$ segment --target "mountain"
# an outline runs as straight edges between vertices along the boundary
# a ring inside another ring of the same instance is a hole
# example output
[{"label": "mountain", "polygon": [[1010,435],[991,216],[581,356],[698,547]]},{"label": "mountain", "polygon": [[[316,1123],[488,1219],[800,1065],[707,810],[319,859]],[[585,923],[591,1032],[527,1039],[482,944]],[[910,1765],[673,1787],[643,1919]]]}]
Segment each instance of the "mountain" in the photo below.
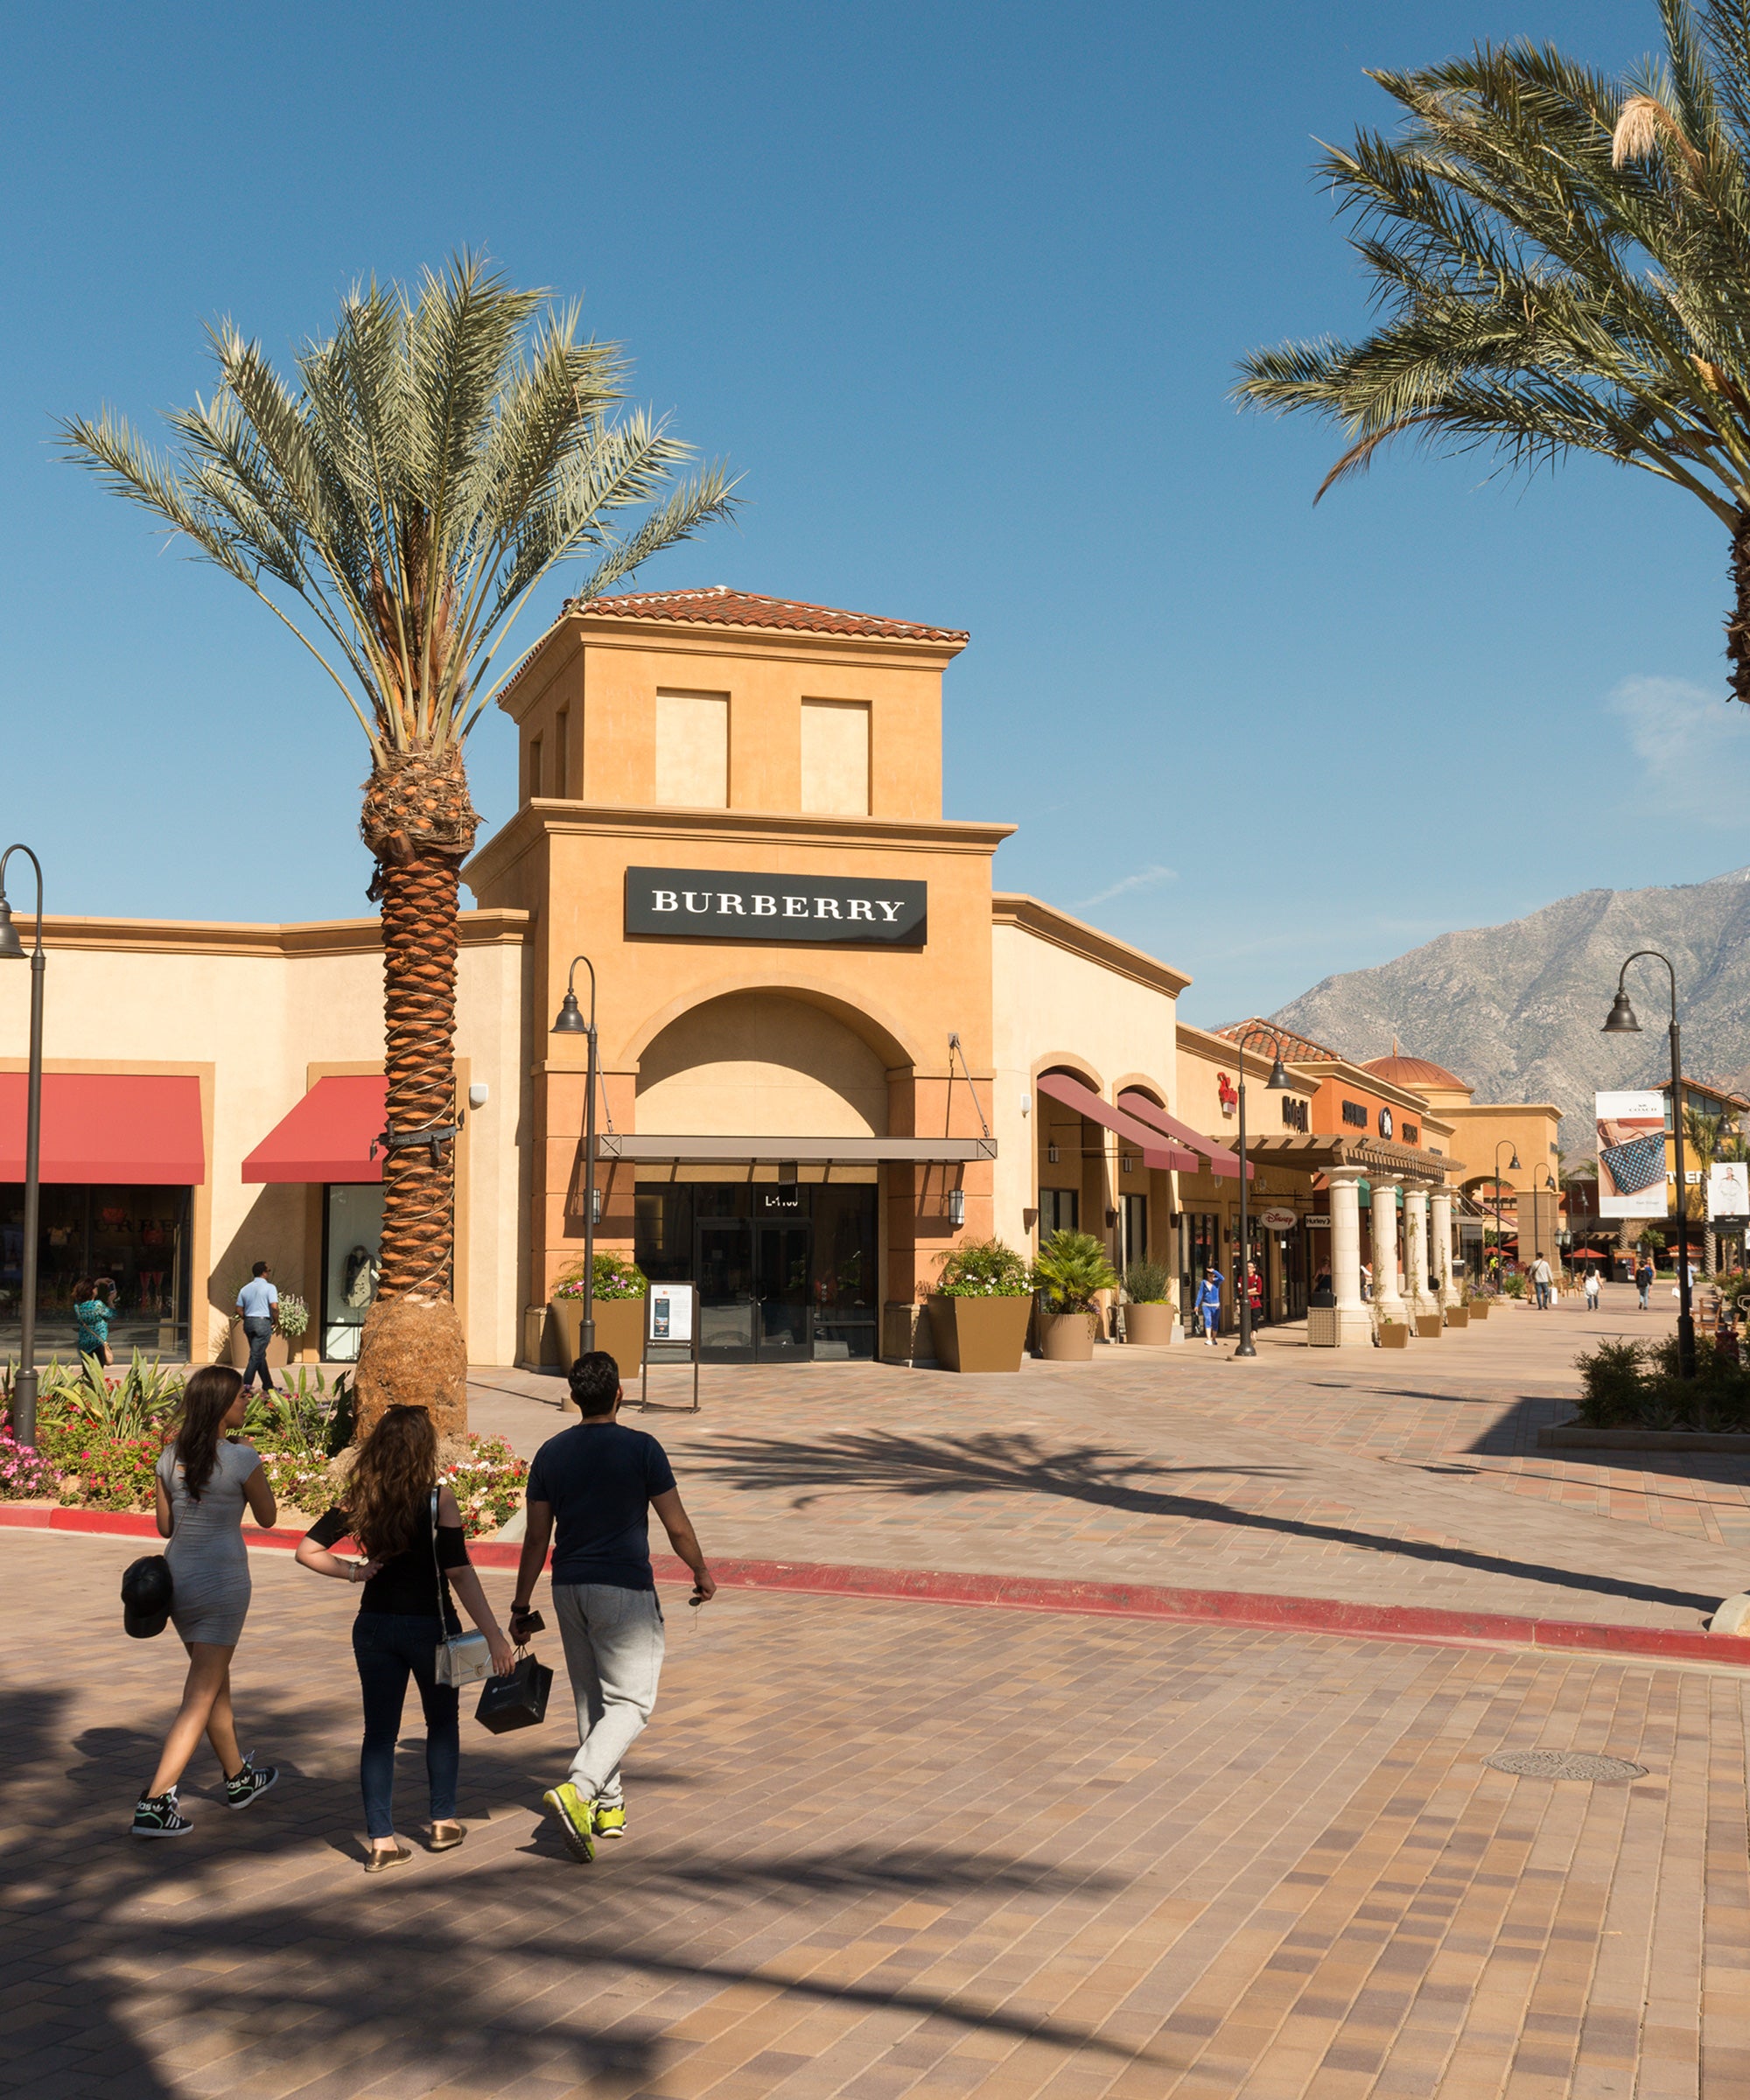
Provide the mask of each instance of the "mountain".
[{"label": "mountain", "polygon": [[1700,884],[1625,892],[1587,890],[1506,924],[1449,933],[1379,967],[1331,976],[1270,1018],[1359,1061],[1390,1053],[1395,1038],[1404,1053],[1432,1059],[1474,1085],[1478,1101],[1551,1101],[1564,1109],[1563,1148],[1583,1157],[1592,1152],[1592,1095],[1595,1089],[1655,1085],[1669,1075],[1669,978],[1656,960],[1635,963],[1628,990],[1644,1032],[1639,1038],[1601,1033],[1624,958],[1638,948],[1662,948],[1675,964],[1686,1075],[1742,1087],[1750,1064],[1750,868]]}]

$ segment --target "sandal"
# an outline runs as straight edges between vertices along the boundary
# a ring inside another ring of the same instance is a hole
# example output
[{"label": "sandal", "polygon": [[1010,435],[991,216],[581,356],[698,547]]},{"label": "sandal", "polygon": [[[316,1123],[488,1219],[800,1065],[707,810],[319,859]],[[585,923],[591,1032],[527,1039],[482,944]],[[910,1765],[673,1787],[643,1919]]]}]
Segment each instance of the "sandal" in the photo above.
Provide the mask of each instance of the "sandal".
[{"label": "sandal", "polygon": [[452,1849],[463,1844],[467,1834],[466,1827],[458,1819],[447,1819],[432,1824],[427,1849],[433,1852],[439,1852]]},{"label": "sandal", "polygon": [[364,1872],[368,1874],[382,1873],[411,1858],[410,1849],[397,1846],[391,1850],[373,1849],[364,1866]]}]

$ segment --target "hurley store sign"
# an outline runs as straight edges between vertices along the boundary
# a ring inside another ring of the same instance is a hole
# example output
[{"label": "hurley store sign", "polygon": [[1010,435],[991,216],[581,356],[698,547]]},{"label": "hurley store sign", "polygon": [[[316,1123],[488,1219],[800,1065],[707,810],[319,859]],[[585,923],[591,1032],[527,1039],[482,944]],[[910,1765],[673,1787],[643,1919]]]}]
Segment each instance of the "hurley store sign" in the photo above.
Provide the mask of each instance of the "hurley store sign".
[{"label": "hurley store sign", "polygon": [[837,880],[714,870],[628,867],[626,876],[625,932],[629,935],[678,937],[683,939],[920,948],[927,942],[928,885],[915,880]]}]

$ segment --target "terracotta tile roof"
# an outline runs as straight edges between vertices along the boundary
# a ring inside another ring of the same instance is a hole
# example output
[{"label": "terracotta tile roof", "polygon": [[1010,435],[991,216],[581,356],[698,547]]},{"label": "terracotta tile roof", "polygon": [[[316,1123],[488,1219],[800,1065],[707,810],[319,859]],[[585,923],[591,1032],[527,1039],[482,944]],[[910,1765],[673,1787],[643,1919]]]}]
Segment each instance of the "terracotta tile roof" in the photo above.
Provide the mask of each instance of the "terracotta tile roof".
[{"label": "terracotta tile roof", "polygon": [[[1281,1043],[1281,1054],[1285,1063],[1320,1060],[1347,1061],[1341,1054],[1272,1022],[1252,1018],[1213,1032],[1236,1043],[1241,1036],[1257,1031],[1278,1037]],[[1248,1050],[1268,1055],[1268,1045],[1261,1040],[1247,1043]]]},{"label": "terracotta tile roof", "polygon": [[721,585],[707,589],[620,595],[583,603],[567,600],[565,609],[584,618],[613,618],[790,630],[966,645],[969,632],[941,628],[734,590]]}]

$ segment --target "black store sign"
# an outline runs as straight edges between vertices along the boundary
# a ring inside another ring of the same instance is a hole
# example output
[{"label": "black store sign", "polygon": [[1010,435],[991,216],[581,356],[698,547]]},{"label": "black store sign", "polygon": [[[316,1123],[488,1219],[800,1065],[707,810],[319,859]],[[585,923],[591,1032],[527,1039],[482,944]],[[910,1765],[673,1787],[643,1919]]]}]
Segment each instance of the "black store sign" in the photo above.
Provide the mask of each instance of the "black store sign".
[{"label": "black store sign", "polygon": [[713,870],[628,867],[626,876],[626,934],[704,940],[920,948],[927,943],[928,885],[916,880],[864,881]]}]

